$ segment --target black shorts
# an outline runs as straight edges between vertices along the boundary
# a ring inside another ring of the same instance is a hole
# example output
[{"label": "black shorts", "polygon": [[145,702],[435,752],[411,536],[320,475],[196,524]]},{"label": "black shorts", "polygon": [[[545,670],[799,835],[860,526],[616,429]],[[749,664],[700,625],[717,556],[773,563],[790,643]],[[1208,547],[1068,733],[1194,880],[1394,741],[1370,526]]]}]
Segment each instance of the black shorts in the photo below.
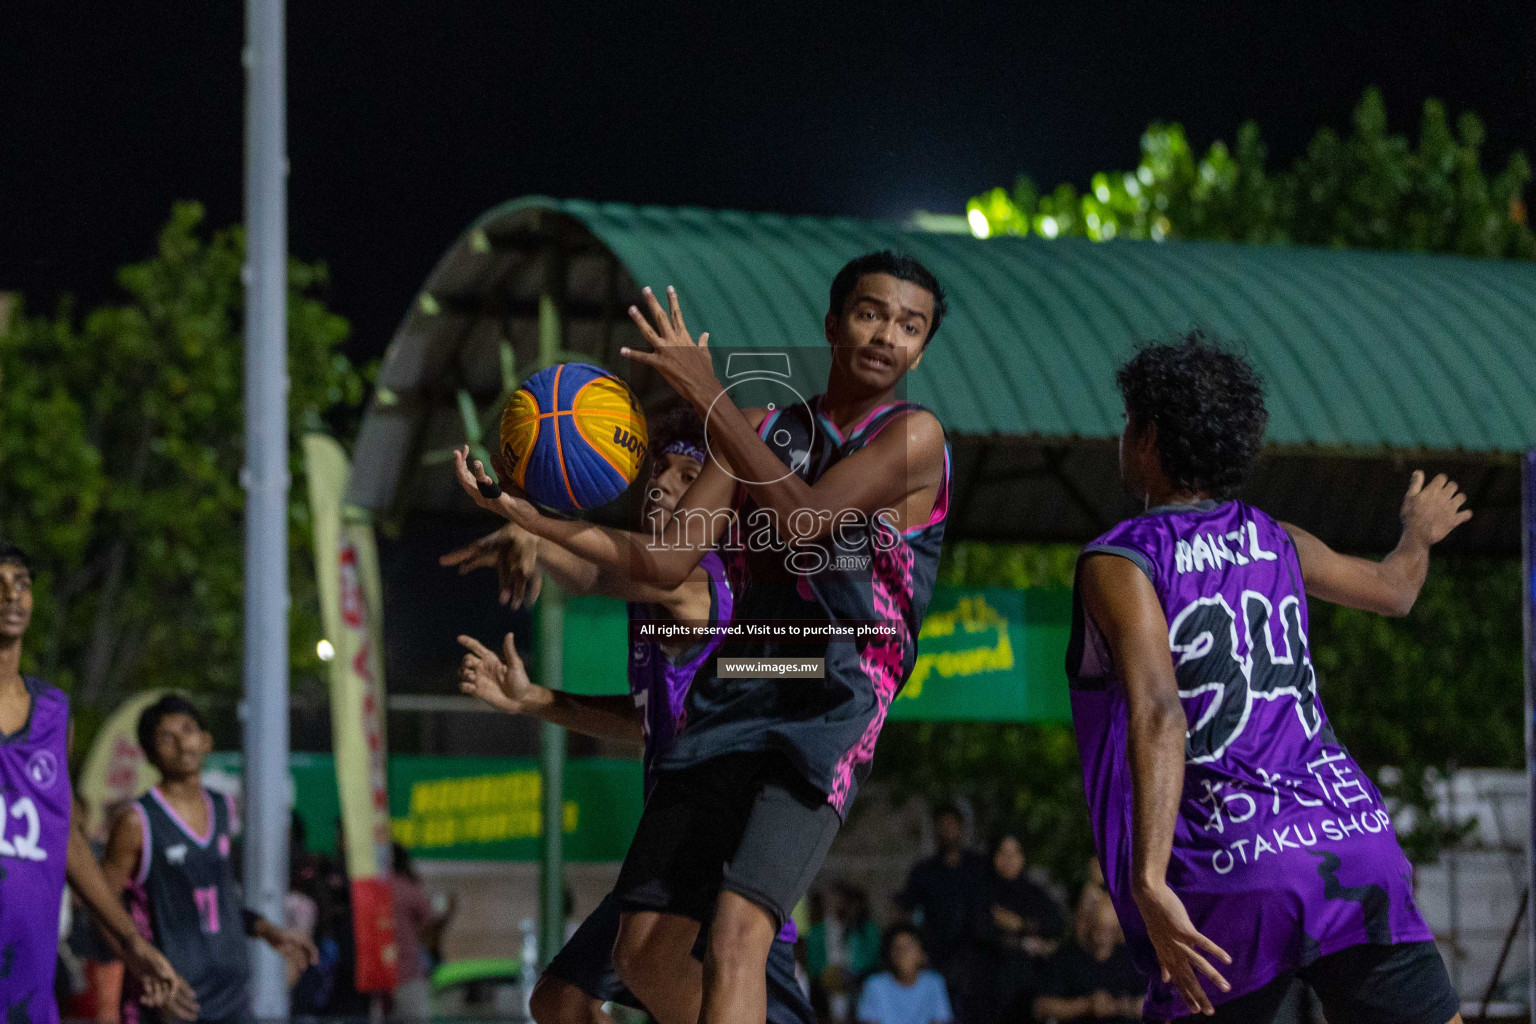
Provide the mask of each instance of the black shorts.
[{"label": "black shorts", "polygon": [[721,756],[688,768],[661,773],[647,802],[614,891],[624,911],[660,911],[708,922],[720,890],[735,892],[767,910],[781,929],[813,880],[841,823],[825,795],[809,784],[781,755],[751,753]]},{"label": "black shorts", "polygon": [[[641,1010],[646,1010],[622,982],[612,961],[612,952],[619,929],[621,909],[613,894],[608,894],[585,920],[546,968],[545,973],[575,987],[596,1000],[615,1003]],[[796,975],[796,964],[792,943],[776,940],[771,948],[766,970],[769,1024],[817,1024],[814,1013]],[[702,955],[703,931],[694,955]]]},{"label": "black shorts", "polygon": [[1433,941],[1387,945],[1359,944],[1325,956],[1293,974],[1287,973],[1253,992],[1218,1005],[1214,1016],[1193,1015],[1177,1019],[1179,1024],[1276,1024],[1291,1018],[1295,983],[1298,978],[1314,990],[1322,1003],[1327,1020],[1355,1024],[1446,1024],[1459,1012],[1460,1002]]}]

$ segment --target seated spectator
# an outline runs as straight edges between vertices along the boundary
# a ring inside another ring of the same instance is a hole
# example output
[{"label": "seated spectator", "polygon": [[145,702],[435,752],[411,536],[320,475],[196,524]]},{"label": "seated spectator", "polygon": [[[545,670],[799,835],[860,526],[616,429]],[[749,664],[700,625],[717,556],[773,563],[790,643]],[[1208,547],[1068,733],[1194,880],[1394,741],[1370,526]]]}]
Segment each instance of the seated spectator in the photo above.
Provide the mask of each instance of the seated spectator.
[{"label": "seated spectator", "polygon": [[1061,910],[1054,898],[1025,874],[1026,860],[1022,844],[1016,836],[1009,834],[1001,837],[995,845],[993,855],[993,884],[991,906],[991,944],[1010,949],[1019,949],[1033,958],[1047,957],[1056,951],[1064,926]]},{"label": "seated spectator", "polygon": [[1065,945],[1042,966],[1039,991],[1032,1010],[1038,1020],[1070,1024],[1134,1024],[1141,1021],[1146,982],[1131,962],[1115,912],[1108,897],[1089,890],[1081,902],[1075,923],[1074,941]]},{"label": "seated spectator", "polygon": [[909,924],[897,924],[886,930],[881,943],[882,961],[887,969],[865,980],[856,1014],[859,1024],[952,1024],[954,1018],[943,979],[937,972],[925,969],[926,958],[918,930]]},{"label": "seated spectator", "polygon": [[995,1024],[1009,1008],[1032,992],[1040,961],[1057,950],[1064,927],[1062,913],[1054,898],[1025,874],[1026,861],[1021,841],[1013,834],[1003,834],[994,845],[992,863],[992,890],[988,916],[983,923],[985,961],[973,1006],[966,1013],[965,1024]]}]

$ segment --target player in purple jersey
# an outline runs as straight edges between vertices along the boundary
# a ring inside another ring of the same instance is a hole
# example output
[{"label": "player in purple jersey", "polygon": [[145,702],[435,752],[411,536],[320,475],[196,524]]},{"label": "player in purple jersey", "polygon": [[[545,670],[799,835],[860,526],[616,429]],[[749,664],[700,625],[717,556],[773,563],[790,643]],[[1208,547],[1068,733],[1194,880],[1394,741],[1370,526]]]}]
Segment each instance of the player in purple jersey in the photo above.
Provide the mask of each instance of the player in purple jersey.
[{"label": "player in purple jersey", "polygon": [[1117,374],[1127,414],[1120,455],[1122,480],[1146,510],[1086,546],[1078,564],[1073,636],[1066,666],[1093,830],[1107,885],[1137,965],[1150,979],[1144,1013],[1149,1020],[1182,1019],[1192,1011],[1221,1021],[1270,1024],[1297,977],[1319,993],[1329,1019],[1360,1024],[1441,1024],[1459,1020],[1457,998],[1413,897],[1410,866],[1398,846],[1382,796],[1335,736],[1321,705],[1308,648],[1307,596],[1390,615],[1408,614],[1426,577],[1430,547],[1471,516],[1453,483],[1414,472],[1401,511],[1403,530],[1398,546],[1380,563],[1337,553],[1306,532],[1232,498],[1260,453],[1266,421],[1261,383],[1246,361],[1196,332],[1178,343],[1144,346]]},{"label": "player in purple jersey", "polygon": [[[461,483],[483,506],[611,573],[670,587],[687,578],[740,520],[747,576],[735,612],[745,631],[729,638],[720,651],[754,666],[783,651],[792,636],[745,632],[750,629],[808,628],[826,640],[810,652],[822,656],[822,679],[730,676],[713,660],[689,689],[686,729],[665,759],[616,887],[625,912],[615,956],[624,979],[662,1024],[759,1020],[765,1016],[764,964],[776,933],[811,883],[869,766],[887,710],[913,668],[917,635],[931,594],[947,509],[948,459],[942,426],[928,410],[896,399],[900,382],[921,360],[945,313],[943,291],[931,273],[913,258],[882,251],[851,260],[833,279],[823,331],[832,354],[825,394],[784,409],[740,410],[716,376],[704,334],[696,345],[685,324],[675,290],[668,288],[668,308],[644,289],[650,319],[633,307],[630,316],[653,350],[621,352],[655,370],[708,424],[712,455],[665,530],[647,539],[589,524],[548,518],[522,497],[501,491],[465,448],[456,457]],[[709,936],[702,983],[678,969],[705,921]],[[855,638],[852,623],[875,627]]]},{"label": "player in purple jersey", "polygon": [[126,966],[145,983],[144,1001],[186,1018],[198,1012],[191,988],[152,945],[142,937],[104,878],[78,822],[71,822],[72,792],[68,771],[69,699],[59,690],[20,671],[22,644],[33,610],[32,580],[29,557],[14,545],[0,544],[0,1013],[8,1024],[54,1024],[60,1017],[53,991],[61,900],[66,880],[123,952]]},{"label": "player in purple jersey", "polygon": [[[641,624],[667,622],[698,629],[702,635],[668,643],[632,639],[629,652],[629,697],[571,695],[536,686],[529,680],[508,634],[500,657],[468,637],[459,638],[470,650],[462,666],[463,690],[506,712],[543,718],[590,735],[643,741],[645,795],[653,790],[655,762],[671,748],[683,726],[685,696],[697,671],[713,654],[733,616],[735,599],[720,555],[709,553],[685,583],[670,590],[602,576],[594,566],[511,525],[443,558],[442,563],[462,568],[497,567],[502,600],[514,606],[536,599],[541,569],[570,593],[599,593],[628,599],[633,635]],[[604,1002],[645,1008],[621,981],[611,957],[619,929],[620,905],[611,893],[586,919],[539,978],[529,1006],[537,1024],[611,1024]],[[691,410],[679,410],[653,431],[657,454],[647,482],[642,521],[662,528],[705,463],[703,426]],[[769,1024],[814,1024],[814,1014],[796,979],[793,944],[797,936],[793,921],[786,923],[766,964]],[[701,963],[692,956],[678,968],[699,975]]]}]

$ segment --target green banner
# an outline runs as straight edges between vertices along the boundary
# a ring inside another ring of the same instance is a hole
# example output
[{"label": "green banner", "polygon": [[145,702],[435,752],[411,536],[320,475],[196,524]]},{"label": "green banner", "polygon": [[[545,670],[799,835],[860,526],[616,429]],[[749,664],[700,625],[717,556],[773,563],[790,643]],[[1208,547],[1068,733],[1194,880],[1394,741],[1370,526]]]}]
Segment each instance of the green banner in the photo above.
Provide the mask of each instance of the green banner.
[{"label": "green banner", "polygon": [[889,711],[892,720],[965,721],[1070,721],[1070,709],[1064,666],[1071,621],[1071,593],[1064,589],[988,589],[966,590],[943,588],[936,590],[920,633],[915,670]]},{"label": "green banner", "polygon": [[[388,759],[388,790],[392,836],[422,859],[537,861],[539,856],[541,784],[536,758],[483,758],[395,755]],[[622,861],[643,807],[640,761],[611,758],[572,758],[565,763],[563,811],[567,861]],[[296,809],[305,824],[309,849],[334,852],[339,806],[332,754],[293,753],[289,762]],[[223,752],[209,756],[204,776],[224,790],[238,784],[242,755]]]},{"label": "green banner", "polygon": [[[1053,588],[1021,590],[937,588],[919,637],[918,658],[913,675],[890,710],[894,720],[968,721],[1070,721],[1070,711],[1064,666],[1071,621],[1070,590]],[[627,620],[624,604],[609,598],[568,598],[564,649],[566,689],[583,694],[614,694],[626,692]]]}]

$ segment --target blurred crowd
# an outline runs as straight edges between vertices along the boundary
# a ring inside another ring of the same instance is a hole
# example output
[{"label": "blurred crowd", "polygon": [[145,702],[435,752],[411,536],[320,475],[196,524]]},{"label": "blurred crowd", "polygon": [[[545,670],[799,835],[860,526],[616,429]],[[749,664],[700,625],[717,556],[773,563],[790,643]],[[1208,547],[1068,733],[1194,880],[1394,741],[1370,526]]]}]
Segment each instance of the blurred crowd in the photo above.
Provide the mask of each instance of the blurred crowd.
[{"label": "blurred crowd", "polygon": [[[995,837],[984,854],[968,845],[963,815],[947,804],[932,812],[934,853],[913,863],[899,889],[878,894],[880,909],[865,888],[837,878],[810,893],[798,951],[814,1007],[824,1024],[1128,1024],[1140,1021],[1145,982],[1134,967],[1096,859],[1085,865],[1082,884],[1072,893],[1029,861],[1022,837],[1006,830]],[[293,1016],[366,1018],[371,998],[356,991],[351,896],[342,843],[333,858],[306,849],[304,822],[295,815],[292,828],[291,881],[285,904],[285,927],[303,930],[319,948],[318,962],[290,980]],[[391,1020],[421,1022],[432,1015],[431,973],[442,960],[443,937],[458,907],[452,894],[428,895],[406,850],[395,844],[391,883],[398,951],[398,988],[386,1002]],[[118,1024],[123,970],[82,909],[64,915],[57,991],[64,1018]],[[1297,1020],[1320,1020],[1313,1008],[1300,1005]]]},{"label": "blurred crowd", "polygon": [[1031,872],[1022,838],[1006,831],[994,838],[986,855],[966,846],[963,816],[956,807],[940,806],[933,814],[935,853],[913,864],[881,927],[866,891],[841,880],[812,893],[803,951],[814,1006],[827,1024],[1040,1024],[1117,1024],[1140,1021],[1145,982],[1131,963],[1096,861],[1087,865],[1086,882],[1071,895],[1042,873]]}]

